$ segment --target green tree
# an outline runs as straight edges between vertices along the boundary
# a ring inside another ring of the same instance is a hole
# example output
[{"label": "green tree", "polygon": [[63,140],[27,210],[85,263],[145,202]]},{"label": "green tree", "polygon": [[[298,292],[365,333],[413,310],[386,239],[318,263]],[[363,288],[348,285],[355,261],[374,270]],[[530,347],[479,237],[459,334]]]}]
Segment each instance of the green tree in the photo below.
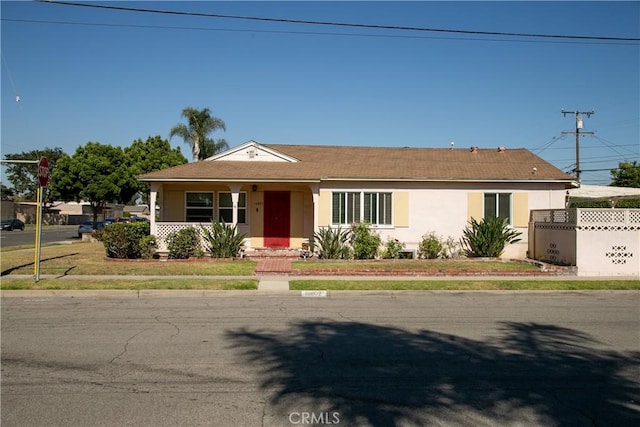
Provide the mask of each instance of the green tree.
[{"label": "green tree", "polygon": [[3,200],[12,200],[15,194],[14,193],[13,189],[5,186],[4,184],[0,184],[0,199]]},{"label": "green tree", "polygon": [[51,175],[50,186],[52,193],[60,200],[69,201],[73,200],[89,202],[92,208],[94,224],[97,220],[97,216],[108,202],[118,202],[123,203],[131,199],[137,191],[137,181],[132,175],[128,166],[121,148],[89,141],[86,145],[78,147],[73,156],[64,155],[59,160]]},{"label": "green tree", "polygon": [[[37,170],[37,163],[6,163],[6,171],[7,179],[12,185],[14,192],[14,196],[28,200],[36,200],[36,196],[38,187]],[[41,150],[33,150],[26,152],[5,155],[5,160],[21,160],[38,161],[42,156],[46,157],[49,163],[50,172],[54,169],[57,161],[65,154],[61,147],[52,148],[46,147]],[[47,190],[43,197],[46,203],[53,202],[49,191]]]},{"label": "green tree", "polygon": [[611,186],[640,188],[640,164],[636,161],[631,162],[627,161],[620,162],[618,168],[611,170],[612,180]]},{"label": "green tree", "polygon": [[[146,141],[139,139],[135,140],[130,147],[124,147],[124,155],[132,176],[136,177],[143,174],[162,169],[187,163],[188,161],[182,153],[180,148],[173,149],[168,141],[158,136],[153,137],[149,136]],[[137,192],[145,203],[148,203],[150,190],[150,184],[137,181]]]},{"label": "green tree", "polygon": [[225,139],[221,139],[215,140],[206,139],[202,145],[201,143],[200,159],[205,159],[214,155],[228,148],[228,144]]},{"label": "green tree", "polygon": [[226,130],[226,125],[222,119],[212,116],[209,107],[200,110],[190,107],[188,107],[182,110],[182,116],[187,120],[188,124],[180,123],[171,128],[169,135],[169,139],[177,135],[192,148],[193,158],[194,162],[210,156],[227,148],[228,144],[224,139],[214,140],[209,138],[209,134],[214,131],[219,129]]}]

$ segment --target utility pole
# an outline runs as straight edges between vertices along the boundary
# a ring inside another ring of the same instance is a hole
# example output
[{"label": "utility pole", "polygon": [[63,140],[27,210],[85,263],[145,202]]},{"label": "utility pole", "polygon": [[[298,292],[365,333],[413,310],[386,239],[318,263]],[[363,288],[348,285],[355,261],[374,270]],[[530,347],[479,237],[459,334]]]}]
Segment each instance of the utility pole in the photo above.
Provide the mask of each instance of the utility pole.
[{"label": "utility pole", "polygon": [[591,135],[595,134],[592,132],[579,132],[583,127],[582,115],[586,115],[588,119],[592,114],[595,114],[594,110],[588,111],[567,111],[563,109],[561,112],[565,118],[567,114],[571,114],[575,115],[576,123],[575,132],[563,131],[562,134],[575,134],[576,140],[576,165],[575,172],[578,182],[580,182],[580,165],[579,140],[580,136]]}]

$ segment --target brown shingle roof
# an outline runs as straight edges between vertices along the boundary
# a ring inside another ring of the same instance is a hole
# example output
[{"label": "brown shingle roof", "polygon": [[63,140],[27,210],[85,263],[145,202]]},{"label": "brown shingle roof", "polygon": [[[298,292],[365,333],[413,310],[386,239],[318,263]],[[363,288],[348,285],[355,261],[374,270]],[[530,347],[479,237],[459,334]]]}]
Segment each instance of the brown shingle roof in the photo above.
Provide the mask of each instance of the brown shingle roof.
[{"label": "brown shingle roof", "polygon": [[482,149],[472,152],[468,149],[401,148],[336,146],[290,145],[267,144],[263,146],[298,159],[298,162],[234,161],[219,160],[190,163],[146,174],[141,177],[142,181],[205,180],[236,181],[282,181],[356,180],[479,181],[573,181],[572,177],[525,149],[508,149],[501,152],[496,149]]}]

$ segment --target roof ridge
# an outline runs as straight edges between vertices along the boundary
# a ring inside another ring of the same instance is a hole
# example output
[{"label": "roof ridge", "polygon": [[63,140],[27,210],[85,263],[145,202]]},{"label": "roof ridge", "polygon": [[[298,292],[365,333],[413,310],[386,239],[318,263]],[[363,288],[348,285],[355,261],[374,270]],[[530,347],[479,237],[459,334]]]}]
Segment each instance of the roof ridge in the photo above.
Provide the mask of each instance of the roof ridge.
[{"label": "roof ridge", "polygon": [[476,146],[468,147],[459,147],[455,148],[447,147],[425,147],[397,146],[393,147],[387,146],[361,145],[342,145],[330,144],[332,145],[317,144],[313,145],[309,144],[277,144],[270,143],[268,144],[259,144],[266,147],[293,147],[316,148],[334,148],[357,149],[369,149],[392,150],[412,149],[421,150],[434,150],[457,151],[469,151],[470,148],[476,148],[483,151],[498,151],[499,148],[505,148],[505,151],[523,150],[530,151],[529,149],[523,147],[511,148],[503,146],[489,147],[480,147]]}]

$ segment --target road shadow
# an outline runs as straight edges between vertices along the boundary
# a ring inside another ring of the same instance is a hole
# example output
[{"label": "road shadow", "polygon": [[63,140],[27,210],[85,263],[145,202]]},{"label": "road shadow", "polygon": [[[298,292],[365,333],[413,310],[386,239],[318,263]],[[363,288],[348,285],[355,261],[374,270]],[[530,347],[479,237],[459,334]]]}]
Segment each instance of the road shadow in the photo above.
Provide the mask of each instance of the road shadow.
[{"label": "road shadow", "polygon": [[316,418],[305,418],[318,426],[332,424],[368,426],[432,425],[543,425],[548,426],[597,425],[640,426],[639,367],[640,353],[623,354],[608,349],[588,335],[576,330],[538,323],[501,323],[499,337],[481,341],[425,330],[416,333],[403,329],[355,322],[301,321],[280,332],[242,329],[228,332],[227,337],[245,362],[257,368],[261,377],[260,387],[271,396],[264,414],[275,425],[299,424],[306,411]]},{"label": "road shadow", "polygon": [[[0,272],[0,277],[8,275],[15,271],[25,267],[34,266],[34,262],[30,262],[32,263],[28,263],[8,268]],[[71,253],[68,254],[52,257],[41,259],[40,262],[41,264],[46,261],[58,259],[79,255],[79,253]],[[76,267],[74,266],[67,270],[67,272]],[[65,272],[63,275],[67,274]]]}]

